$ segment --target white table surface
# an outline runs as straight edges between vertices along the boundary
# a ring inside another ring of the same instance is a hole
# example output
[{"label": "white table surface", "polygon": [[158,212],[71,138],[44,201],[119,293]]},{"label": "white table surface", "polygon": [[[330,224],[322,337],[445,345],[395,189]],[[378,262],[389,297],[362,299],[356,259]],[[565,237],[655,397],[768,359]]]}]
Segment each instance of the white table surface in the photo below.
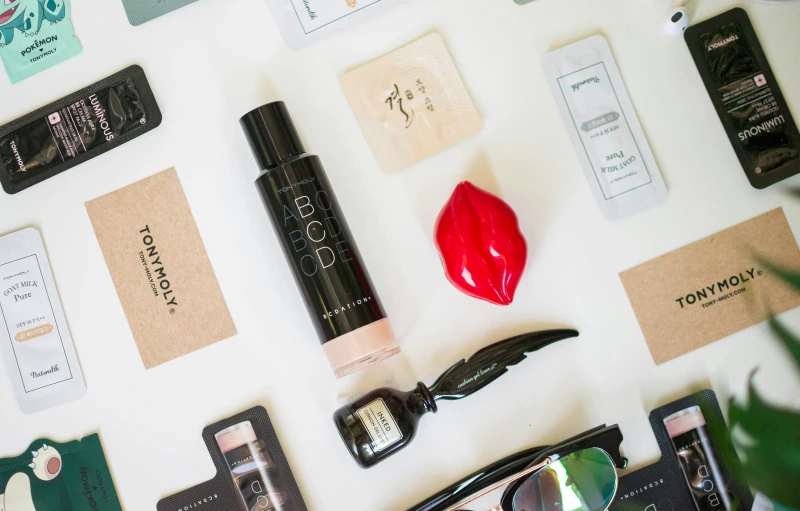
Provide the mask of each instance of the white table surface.
[{"label": "white table surface", "polygon": [[[129,26],[120,0],[72,0],[74,25],[85,51],[79,56],[13,87],[0,77],[0,123],[9,121],[137,62],[145,68],[163,112],[163,126],[141,138],[15,196],[0,196],[0,234],[31,225],[41,229],[89,390],[82,400],[28,417],[19,411],[5,375],[0,380],[0,456],[18,455],[37,437],[66,441],[99,431],[125,510],[154,510],[158,499],[211,478],[215,472],[200,435],[204,426],[258,404],[268,409],[310,510],[402,510],[468,473],[517,450],[562,439],[601,423],[619,423],[625,436],[624,449],[635,469],[656,460],[659,452],[646,417],[654,407],[702,388],[713,388],[723,400],[743,393],[750,370],[759,366],[758,385],[773,401],[792,406],[800,396],[800,380],[763,324],[660,366],[655,367],[617,273],[781,205],[796,233],[800,235],[800,203],[783,193],[798,177],[761,192],[749,186],[683,41],[662,32],[666,0],[540,0],[522,7],[509,0],[414,0],[302,51],[287,50],[262,0],[204,0],[140,27]],[[356,378],[334,380],[253,183],[258,172],[237,122],[240,114],[277,98],[286,101],[310,151],[320,155],[401,342],[404,353]],[[84,202],[175,165],[239,335],[159,367],[145,371],[88,218]],[[544,52],[596,33],[606,35],[669,189],[669,199],[657,208],[614,223],[604,221],[596,207],[540,70],[539,58]],[[381,173],[338,84],[340,74],[433,31],[441,32],[486,123],[482,134],[392,177]],[[359,470],[342,445],[330,419],[340,393],[387,381],[408,391],[417,379],[429,382],[458,359],[510,334],[555,326],[575,326],[582,336],[538,352],[486,390],[462,402],[443,403],[438,414],[425,418],[411,447],[369,471]],[[512,306],[503,309],[462,295],[446,281],[431,237],[436,216],[457,183],[465,178],[501,196],[517,211],[530,248],[529,264]],[[800,118],[800,5],[770,6],[743,0],[794,115]],[[700,20],[737,5],[729,0],[700,0],[695,7]],[[800,310],[783,317],[800,330]]]}]

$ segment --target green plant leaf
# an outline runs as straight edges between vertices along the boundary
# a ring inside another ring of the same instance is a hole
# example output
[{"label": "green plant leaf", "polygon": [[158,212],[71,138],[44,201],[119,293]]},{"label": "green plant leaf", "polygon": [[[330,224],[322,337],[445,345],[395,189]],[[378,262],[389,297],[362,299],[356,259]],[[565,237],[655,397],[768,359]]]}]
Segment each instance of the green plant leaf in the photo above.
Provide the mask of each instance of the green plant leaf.
[{"label": "green plant leaf", "polygon": [[757,257],[758,261],[770,272],[800,292],[800,273],[795,272],[778,266],[762,258]]},{"label": "green plant leaf", "polygon": [[[754,385],[752,373],[749,382],[747,405],[742,406],[731,400],[729,414],[731,428],[740,427],[749,438],[735,442],[744,456],[743,471],[751,486],[761,491],[775,502],[796,509],[800,509],[800,414],[774,407],[763,400]],[[773,316],[769,321],[771,331],[786,349],[800,371],[800,340]],[[800,273],[776,265],[757,256],[763,267],[796,290],[800,292]],[[800,199],[800,188],[793,188],[789,192]]]},{"label": "green plant leaf", "polygon": [[[749,486],[747,482],[742,464],[735,449],[730,437],[730,432],[724,421],[720,423],[715,420],[711,420],[706,423],[706,428],[709,435],[713,442],[718,459],[725,468],[728,484],[744,488]],[[740,504],[738,500],[739,495],[734,495],[734,499],[730,511],[734,511],[740,508]]]},{"label": "green plant leaf", "polygon": [[749,401],[747,406],[743,407],[731,401],[729,414],[732,427],[737,424],[741,426],[747,434],[757,440],[766,440],[769,445],[770,439],[787,438],[794,438],[800,442],[800,416],[789,410],[785,410],[773,407],[762,399],[755,387],[751,375],[749,387]]},{"label": "green plant leaf", "polygon": [[749,441],[737,443],[745,456],[744,473],[750,485],[762,492],[775,501],[793,508],[800,507],[800,423],[800,416],[792,411],[777,408],[764,401],[756,389],[751,375],[749,389],[748,403],[745,407],[731,401],[729,416],[732,427],[740,426],[749,437]]},{"label": "green plant leaf", "polygon": [[785,348],[789,351],[797,365],[798,370],[800,370],[800,340],[793,334],[780,322],[774,317],[770,317],[769,324],[772,331],[779,339],[783,344]]},{"label": "green plant leaf", "polygon": [[776,502],[794,509],[800,508],[800,493],[797,489],[800,482],[783,471],[792,470],[791,466],[783,465],[773,457],[771,453],[762,451],[758,449],[743,449],[748,461],[745,467],[745,474],[750,484]]}]

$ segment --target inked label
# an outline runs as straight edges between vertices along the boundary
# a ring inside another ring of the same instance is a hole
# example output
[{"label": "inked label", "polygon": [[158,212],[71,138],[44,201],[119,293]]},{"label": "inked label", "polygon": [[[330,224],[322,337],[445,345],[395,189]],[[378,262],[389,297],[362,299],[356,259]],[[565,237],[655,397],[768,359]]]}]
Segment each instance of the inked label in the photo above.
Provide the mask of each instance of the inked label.
[{"label": "inked label", "polygon": [[378,451],[384,450],[402,439],[403,435],[399,429],[393,417],[389,411],[383,399],[379,398],[367,405],[359,409],[356,414],[363,424],[370,436],[373,450]]}]

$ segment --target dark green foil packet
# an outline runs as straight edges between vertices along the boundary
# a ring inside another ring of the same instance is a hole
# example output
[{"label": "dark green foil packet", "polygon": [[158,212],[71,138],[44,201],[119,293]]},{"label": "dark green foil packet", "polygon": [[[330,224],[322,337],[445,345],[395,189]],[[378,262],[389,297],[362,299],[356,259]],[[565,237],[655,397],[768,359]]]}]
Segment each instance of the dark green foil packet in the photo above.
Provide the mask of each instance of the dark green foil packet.
[{"label": "dark green foil packet", "polygon": [[77,441],[58,443],[43,439],[33,442],[24,454],[15,458],[0,459],[0,509],[7,511],[28,510],[33,509],[44,511],[122,511],[120,503],[98,435],[94,434]]},{"label": "dark green foil packet", "polygon": [[106,79],[12,122],[0,128],[0,183],[7,193],[13,194],[86,161],[153,129],[161,123],[161,114],[143,71],[140,66],[132,66]]},{"label": "dark green foil packet", "polygon": [[790,111],[747,14],[742,8],[736,8],[689,28],[685,34],[685,38],[704,83],[743,168],[753,187],[764,188],[796,174],[800,173],[800,133]]}]

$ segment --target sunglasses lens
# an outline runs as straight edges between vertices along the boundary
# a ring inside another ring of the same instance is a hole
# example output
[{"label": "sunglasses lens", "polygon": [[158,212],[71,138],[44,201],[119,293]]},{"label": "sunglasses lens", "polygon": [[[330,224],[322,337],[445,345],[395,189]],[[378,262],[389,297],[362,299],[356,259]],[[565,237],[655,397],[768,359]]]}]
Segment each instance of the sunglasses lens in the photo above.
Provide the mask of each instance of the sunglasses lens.
[{"label": "sunglasses lens", "polygon": [[605,511],[612,501],[617,489],[617,476],[614,462],[606,452],[596,447],[579,451],[563,457],[532,476],[519,487],[512,500],[512,511]]}]

